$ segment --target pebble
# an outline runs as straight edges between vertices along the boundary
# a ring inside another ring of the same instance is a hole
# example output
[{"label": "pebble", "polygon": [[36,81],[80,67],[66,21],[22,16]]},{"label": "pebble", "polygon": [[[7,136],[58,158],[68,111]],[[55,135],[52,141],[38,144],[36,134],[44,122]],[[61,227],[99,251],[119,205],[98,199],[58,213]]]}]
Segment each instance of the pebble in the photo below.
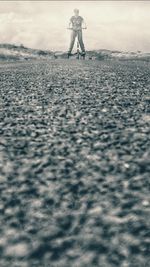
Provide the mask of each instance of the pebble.
[{"label": "pebble", "polygon": [[17,244],[11,244],[6,247],[5,254],[7,256],[15,258],[17,257],[19,258],[26,257],[28,255],[29,251],[28,247],[26,243],[19,243]]}]

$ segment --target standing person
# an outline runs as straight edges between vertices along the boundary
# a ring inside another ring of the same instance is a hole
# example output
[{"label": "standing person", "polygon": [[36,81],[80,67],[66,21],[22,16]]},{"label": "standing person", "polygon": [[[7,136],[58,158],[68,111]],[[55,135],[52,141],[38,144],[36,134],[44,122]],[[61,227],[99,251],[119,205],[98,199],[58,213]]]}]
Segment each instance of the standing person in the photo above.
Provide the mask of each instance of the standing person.
[{"label": "standing person", "polygon": [[74,9],[74,16],[71,17],[69,25],[69,29],[71,29],[72,30],[71,35],[71,40],[69,49],[68,53],[68,57],[70,56],[75,42],[76,37],[78,37],[78,39],[82,53],[83,56],[85,56],[85,49],[82,36],[82,30],[83,28],[86,29],[86,25],[83,18],[80,16],[79,15],[79,11],[78,9]]}]

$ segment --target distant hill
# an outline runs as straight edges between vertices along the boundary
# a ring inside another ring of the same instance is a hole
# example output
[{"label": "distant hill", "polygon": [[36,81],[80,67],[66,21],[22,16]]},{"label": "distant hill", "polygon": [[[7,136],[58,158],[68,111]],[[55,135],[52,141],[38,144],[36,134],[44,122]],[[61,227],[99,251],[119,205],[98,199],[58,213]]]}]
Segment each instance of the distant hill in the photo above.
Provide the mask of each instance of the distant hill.
[{"label": "distant hill", "polygon": [[102,49],[103,50],[88,51],[87,56],[88,54],[90,58],[99,59],[97,60],[110,59],[127,60],[150,60],[150,53],[144,53],[140,51],[134,52],[128,52],[118,51],[114,51]]},{"label": "distant hill", "polygon": [[0,60],[3,61],[23,60],[27,60],[34,59],[44,58],[53,57],[54,55],[55,54],[51,51],[43,50],[28,48],[22,45],[19,46],[11,44],[0,44]]},{"label": "distant hill", "polygon": [[[96,50],[86,51],[86,59],[91,60],[114,60],[112,59],[121,60],[141,60],[150,61],[150,53],[144,53],[140,51],[134,52],[130,52],[114,51],[103,49],[98,49],[100,50]],[[67,53],[61,51],[57,51],[54,53],[54,57],[57,58],[67,58]],[[71,58],[74,59],[76,58],[76,54],[73,54]]]},{"label": "distant hill", "polygon": [[[54,59],[61,58],[67,58],[67,53],[61,51],[57,51],[53,52],[48,50],[43,50],[28,48],[23,45],[5,44],[0,44],[0,61],[21,61],[35,59],[41,59],[56,58]],[[95,50],[87,51],[86,54],[86,59],[93,60],[110,60],[114,59],[119,60],[141,60],[150,61],[150,53],[143,53],[139,51],[137,52],[129,52],[113,51],[105,49],[98,49],[100,50]],[[71,58],[73,59],[77,57],[74,54]]]}]

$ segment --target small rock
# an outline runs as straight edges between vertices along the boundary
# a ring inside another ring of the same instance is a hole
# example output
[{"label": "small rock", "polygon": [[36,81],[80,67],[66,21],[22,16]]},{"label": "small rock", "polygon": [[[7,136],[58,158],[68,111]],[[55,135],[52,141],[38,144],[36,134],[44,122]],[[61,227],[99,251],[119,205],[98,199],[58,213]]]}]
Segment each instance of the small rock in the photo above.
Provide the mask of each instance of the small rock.
[{"label": "small rock", "polygon": [[28,247],[26,243],[19,243],[17,244],[8,245],[10,246],[6,247],[6,251],[5,252],[6,256],[17,257],[23,257],[27,256],[29,251]]},{"label": "small rock", "polygon": [[89,212],[90,215],[94,214],[92,215],[97,214],[101,214],[102,212],[102,208],[99,206],[92,208]]},{"label": "small rock", "polygon": [[143,206],[148,207],[150,203],[149,202],[148,200],[144,200],[142,203]]}]

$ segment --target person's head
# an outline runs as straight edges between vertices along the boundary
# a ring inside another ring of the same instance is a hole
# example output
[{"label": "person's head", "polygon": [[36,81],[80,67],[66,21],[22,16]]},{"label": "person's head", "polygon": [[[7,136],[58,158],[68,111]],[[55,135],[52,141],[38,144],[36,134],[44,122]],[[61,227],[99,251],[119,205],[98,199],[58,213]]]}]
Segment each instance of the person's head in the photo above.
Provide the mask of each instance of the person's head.
[{"label": "person's head", "polygon": [[79,9],[74,9],[74,13],[76,17],[77,16],[79,15]]}]

